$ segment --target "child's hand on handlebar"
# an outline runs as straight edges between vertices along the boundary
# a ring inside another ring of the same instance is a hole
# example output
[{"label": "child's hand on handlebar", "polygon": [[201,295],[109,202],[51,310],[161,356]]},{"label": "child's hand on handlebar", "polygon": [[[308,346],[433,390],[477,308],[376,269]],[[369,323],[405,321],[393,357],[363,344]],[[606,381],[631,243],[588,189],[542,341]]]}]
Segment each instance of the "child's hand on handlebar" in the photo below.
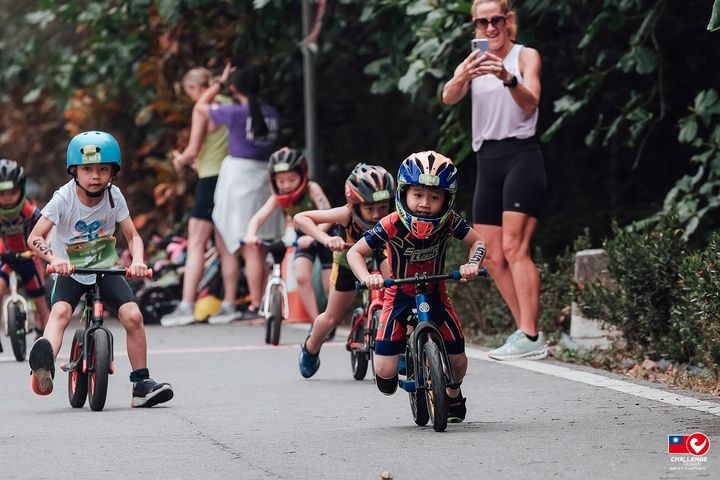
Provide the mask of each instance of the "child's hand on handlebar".
[{"label": "child's hand on handlebar", "polygon": [[334,252],[338,252],[344,250],[346,245],[344,239],[338,236],[333,236],[328,238],[328,239],[324,241],[324,246],[330,250]]},{"label": "child's hand on handlebar", "polygon": [[368,274],[363,283],[367,286],[367,288],[371,290],[375,290],[380,289],[384,287],[384,279],[382,275],[378,274]]},{"label": "child's hand on handlebar", "polygon": [[462,277],[460,281],[465,282],[469,279],[474,278],[478,276],[479,269],[479,265],[476,263],[468,263],[461,265],[459,270]]},{"label": "child's hand on handlebar", "polygon": [[53,271],[59,275],[64,276],[70,275],[75,272],[75,267],[71,264],[69,260],[63,259],[55,259],[51,264]]},{"label": "child's hand on handlebar", "polygon": [[127,269],[127,275],[131,278],[145,278],[148,268],[144,263],[132,263]]}]

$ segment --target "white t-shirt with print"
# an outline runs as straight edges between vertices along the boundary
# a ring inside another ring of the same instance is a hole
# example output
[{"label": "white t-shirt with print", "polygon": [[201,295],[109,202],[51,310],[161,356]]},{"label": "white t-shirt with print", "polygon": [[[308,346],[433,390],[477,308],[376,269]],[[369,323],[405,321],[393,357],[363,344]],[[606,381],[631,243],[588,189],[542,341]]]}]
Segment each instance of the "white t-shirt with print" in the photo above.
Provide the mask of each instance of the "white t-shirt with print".
[{"label": "white t-shirt with print", "polygon": [[[40,212],[54,224],[50,245],[55,255],[69,260],[76,267],[111,268],[118,260],[114,235],[116,224],[130,217],[126,201],[119,188],[113,185],[103,196],[102,200],[96,206],[90,207],[82,204],[77,194],[75,181],[71,180],[56,191],[52,198]],[[95,275],[76,275],[71,277],[81,283],[88,285],[95,283]],[[112,195],[114,209],[109,203],[108,194]]]}]

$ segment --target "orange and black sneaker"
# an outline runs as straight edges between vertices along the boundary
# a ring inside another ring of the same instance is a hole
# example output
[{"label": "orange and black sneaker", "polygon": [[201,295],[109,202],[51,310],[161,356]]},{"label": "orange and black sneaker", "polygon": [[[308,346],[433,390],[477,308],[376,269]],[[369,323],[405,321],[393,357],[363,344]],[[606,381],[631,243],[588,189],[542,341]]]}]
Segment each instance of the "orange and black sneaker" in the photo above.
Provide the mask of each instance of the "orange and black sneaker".
[{"label": "orange and black sneaker", "polygon": [[31,383],[33,391],[39,395],[47,395],[51,393],[53,389],[53,382],[55,370],[54,361],[54,355],[51,343],[45,338],[41,337],[34,342],[29,355],[29,362],[31,369]]}]

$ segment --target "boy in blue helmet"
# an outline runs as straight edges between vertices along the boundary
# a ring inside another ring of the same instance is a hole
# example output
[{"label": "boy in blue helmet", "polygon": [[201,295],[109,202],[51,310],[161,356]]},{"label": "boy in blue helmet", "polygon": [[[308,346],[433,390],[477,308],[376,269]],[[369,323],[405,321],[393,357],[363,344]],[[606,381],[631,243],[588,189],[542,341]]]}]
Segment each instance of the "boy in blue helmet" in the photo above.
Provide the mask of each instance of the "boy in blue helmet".
[{"label": "boy in blue helmet", "polygon": [[[112,185],[112,180],[120,169],[121,155],[118,143],[112,135],[97,130],[78,134],[69,142],[65,166],[73,179],[59,189],[41,212],[41,216],[27,239],[30,247],[36,254],[50,263],[59,275],[52,294],[52,307],[44,335],[34,343],[29,356],[33,391],[39,395],[47,395],[53,391],[54,360],[60,350],[64,332],[83,293],[95,283],[95,275],[73,275],[75,267],[109,268],[118,260],[113,233],[118,223],[127,240],[132,257],[129,273],[134,278],[144,277],[148,268],[144,263],[144,245],[131,219],[125,199],[118,187]],[[150,378],[147,366],[147,347],[142,315],[127,281],[120,276],[107,276],[103,281],[101,294],[108,305],[118,313],[118,317],[126,331],[128,356],[132,369],[130,380],[133,384],[131,407],[150,407],[169,400],[174,396],[170,384],[156,382]],[[45,239],[52,230],[53,236],[49,246]]]},{"label": "boy in blue helmet", "polygon": [[[449,158],[433,151],[413,153],[400,166],[395,201],[395,211],[383,218],[348,251],[347,260],[356,277],[372,289],[383,288],[383,277],[378,274],[370,274],[364,259],[372,250],[385,247],[390,265],[391,278],[402,278],[424,273],[429,275],[444,273],[447,242],[453,236],[471,247],[469,261],[459,268],[463,279],[476,277],[485,253],[485,245],[477,233],[453,209],[458,180],[457,169]],[[398,384],[398,366],[400,355],[405,352],[408,318],[415,305],[415,285],[407,284],[386,288],[384,302],[376,338],[374,364],[378,390],[387,395],[394,393]],[[434,321],[440,327],[455,380],[461,382],[466,372],[467,364],[462,327],[448,297],[444,281],[429,284],[429,299]],[[463,421],[466,415],[465,399],[459,388],[447,389],[448,401],[448,422],[455,423]]]}]

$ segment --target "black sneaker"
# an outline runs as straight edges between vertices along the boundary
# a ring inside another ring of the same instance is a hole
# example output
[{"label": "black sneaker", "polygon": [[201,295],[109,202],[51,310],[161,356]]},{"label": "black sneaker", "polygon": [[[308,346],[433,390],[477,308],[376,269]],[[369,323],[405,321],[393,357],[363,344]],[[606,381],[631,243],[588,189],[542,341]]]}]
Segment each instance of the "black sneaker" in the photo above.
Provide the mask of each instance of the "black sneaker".
[{"label": "black sneaker", "polygon": [[455,398],[449,397],[446,392],[448,407],[448,423],[460,423],[465,420],[466,414],[466,398],[462,397],[461,393]]},{"label": "black sneaker", "polygon": [[32,378],[31,383],[33,391],[39,395],[47,395],[51,393],[53,389],[53,382],[55,370],[54,361],[54,355],[51,343],[46,339],[41,337],[34,342],[29,355],[29,362],[31,369]]},{"label": "black sneaker", "polygon": [[131,407],[135,408],[142,407],[148,408],[168,401],[173,398],[174,393],[169,383],[158,383],[150,378],[138,381],[133,384]]}]

